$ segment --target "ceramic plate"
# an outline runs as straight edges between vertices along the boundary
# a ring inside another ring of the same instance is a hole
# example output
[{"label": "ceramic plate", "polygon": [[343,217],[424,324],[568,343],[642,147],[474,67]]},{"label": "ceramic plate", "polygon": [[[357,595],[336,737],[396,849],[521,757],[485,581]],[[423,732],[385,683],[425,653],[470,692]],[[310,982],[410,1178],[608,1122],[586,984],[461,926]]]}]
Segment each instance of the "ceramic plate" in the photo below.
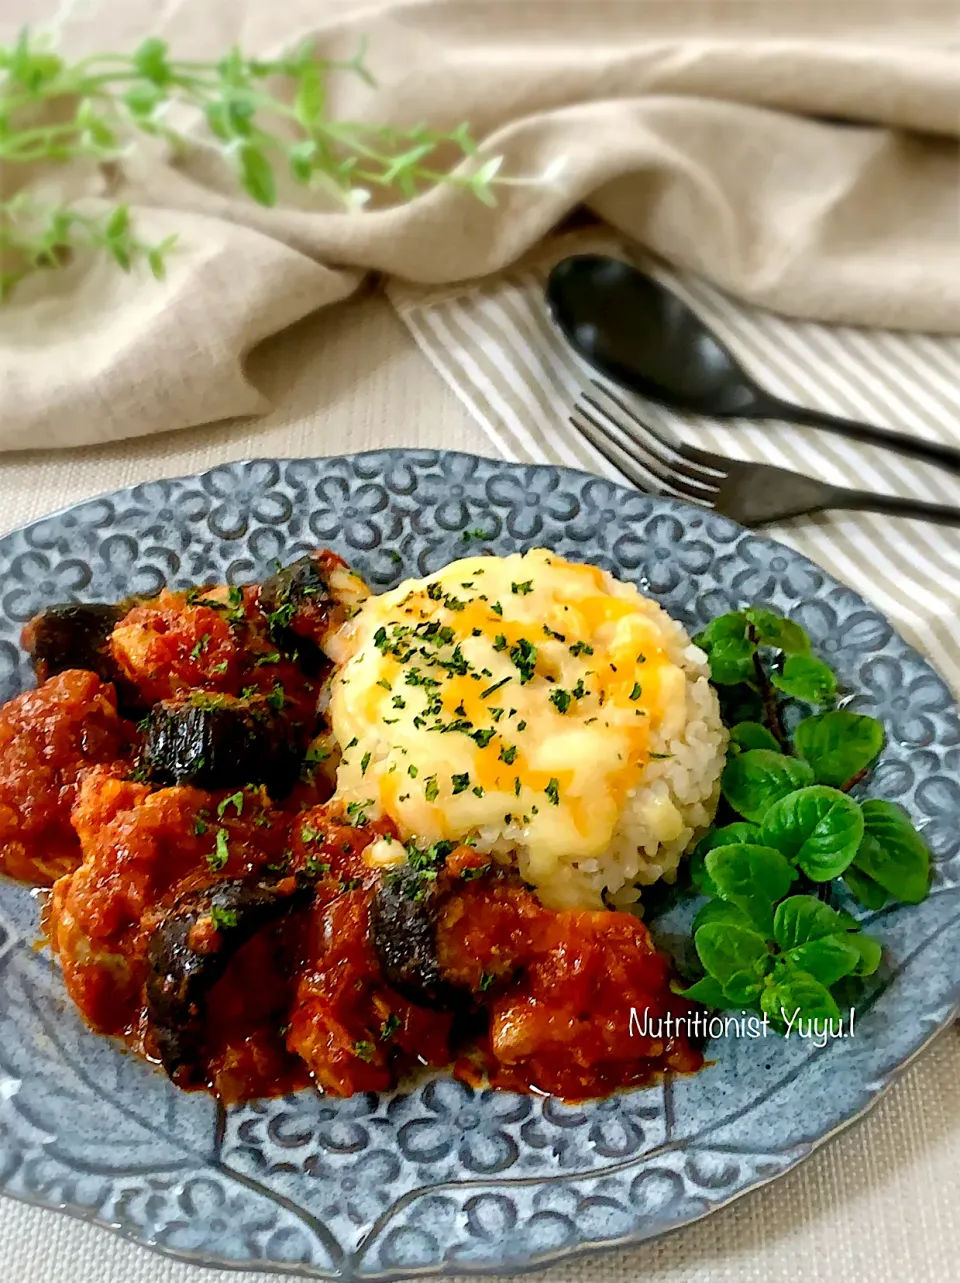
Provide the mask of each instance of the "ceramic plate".
[{"label": "ceramic plate", "polygon": [[[368,1280],[518,1270],[605,1246],[626,1246],[689,1223],[784,1172],[871,1105],[907,1061],[956,1014],[960,972],[960,727],[953,698],[941,679],[866,601],[793,551],[703,510],[643,496],[573,470],[505,464],[460,454],[394,450],[339,458],[234,464],[186,479],[146,484],[84,503],[0,539],[0,697],[8,699],[31,680],[17,641],[21,624],[45,604],[68,599],[108,599],[206,581],[246,582],[320,544],[336,548],[380,591],[476,549],[461,532],[479,529],[498,554],[544,545],[633,581],[694,631],[715,614],[759,601],[800,621],[853,696],[850,706],[882,719],[890,741],[868,790],[904,804],[936,854],[933,893],[920,907],[895,906],[868,916],[889,960],[858,1010],[855,1035],[819,1048],[809,1040],[719,1038],[709,1045],[713,1064],[696,1076],[582,1105],[468,1089],[442,1076],[390,1094],[332,1101],[311,1091],[222,1111],[206,1096],[181,1094],[149,1066],[86,1030],[66,1000],[57,967],[37,948],[37,903],[21,886],[0,884],[0,1186],[15,1197],[82,1216],[183,1259],[334,1279]],[[657,927],[669,939],[679,925],[668,916]]]}]

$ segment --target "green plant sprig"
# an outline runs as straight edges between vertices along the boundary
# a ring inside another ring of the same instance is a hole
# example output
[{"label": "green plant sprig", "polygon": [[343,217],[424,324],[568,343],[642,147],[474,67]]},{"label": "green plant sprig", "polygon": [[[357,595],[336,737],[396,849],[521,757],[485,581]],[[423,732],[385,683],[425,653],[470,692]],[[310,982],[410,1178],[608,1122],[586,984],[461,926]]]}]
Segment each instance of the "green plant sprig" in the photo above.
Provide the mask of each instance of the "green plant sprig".
[{"label": "green plant sprig", "polygon": [[[804,1019],[838,1019],[841,1013],[832,987],[849,977],[866,977],[878,968],[882,953],[880,942],[860,931],[858,920],[828,903],[840,879],[854,899],[873,911],[892,899],[918,904],[929,892],[931,853],[903,809],[879,798],[859,802],[848,794],[870,770],[886,740],[877,719],[834,708],[839,688],[831,668],[812,655],[808,635],[795,623],[758,607],[717,617],[693,640],[706,652],[730,732],[730,752],[720,785],[726,816],[696,846],[689,865],[693,887],[708,898],[693,921],[694,945],[705,974],[682,994],[711,1007],[757,1009],[780,1029],[794,1011]],[[821,709],[797,721],[791,742],[786,733],[781,697]]]},{"label": "green plant sprig", "polygon": [[[216,62],[172,59],[167,42],[152,36],[130,54],[100,54],[69,62],[24,28],[14,46],[0,46],[0,162],[15,164],[86,159],[102,164],[123,160],[139,133],[159,138],[180,154],[201,146],[216,149],[233,169],[243,190],[265,207],[276,203],[278,174],[285,171],[298,185],[332,194],[348,208],[362,208],[374,187],[394,191],[407,200],[440,183],[467,189],[484,203],[494,204],[493,185],[526,180],[499,177],[501,157],[480,158],[467,125],[439,132],[422,125],[401,129],[373,123],[335,119],[328,111],[328,78],[335,73],[353,74],[371,86],[375,83],[365,63],[363,49],[347,61],[319,59],[311,41],[275,59],[246,58],[236,47]],[[126,270],[143,258],[158,277],[173,239],[149,246],[132,235],[127,212],[121,206],[97,218],[60,205],[49,209],[21,194],[0,203],[0,245],[15,262],[0,275],[0,292],[8,292],[29,270],[61,264],[71,249],[83,243],[102,247]],[[173,106],[192,108],[206,128],[190,135],[168,123]],[[55,107],[50,123],[36,123],[49,108]],[[466,169],[460,163],[473,157],[475,163]]]},{"label": "green plant sprig", "polygon": [[39,213],[31,203],[15,198],[4,206],[0,205],[0,247],[10,253],[17,267],[0,269],[0,299],[10,293],[17,284],[33,270],[61,265],[70,251],[84,244],[104,250],[124,271],[129,271],[137,261],[145,260],[156,279],[163,279],[165,272],[165,256],[177,239],[174,235],[152,244],[141,240],[132,229],[127,205],[119,205],[99,216],[64,207]]}]

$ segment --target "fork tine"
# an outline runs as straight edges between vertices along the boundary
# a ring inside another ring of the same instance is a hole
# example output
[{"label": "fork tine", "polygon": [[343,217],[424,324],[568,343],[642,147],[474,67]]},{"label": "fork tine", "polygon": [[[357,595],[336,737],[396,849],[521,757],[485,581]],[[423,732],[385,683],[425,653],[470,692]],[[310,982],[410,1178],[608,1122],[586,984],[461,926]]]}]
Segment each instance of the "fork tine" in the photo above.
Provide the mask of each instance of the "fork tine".
[{"label": "fork tine", "polygon": [[[658,431],[649,422],[640,419],[636,411],[611,389],[596,379],[591,379],[591,383],[618,408],[627,419],[655,439],[672,460],[684,460],[687,464],[723,480],[727,474],[716,466],[720,461],[718,456],[691,445],[674,437],[667,438],[662,428]],[[584,399],[590,400],[589,396]]]},{"label": "fork tine", "polygon": [[646,492],[710,506],[708,497],[704,494],[689,491],[678,487],[676,478],[669,474],[671,480],[650,466],[649,462],[636,448],[636,443],[629,438],[630,446],[626,446],[602,423],[585,412],[581,406],[576,406],[570,422],[585,435],[594,448],[637,487]]},{"label": "fork tine", "polygon": [[[606,430],[608,435],[615,434],[621,447],[635,459],[639,455],[645,467],[674,487],[678,486],[687,494],[691,488],[706,495],[716,495],[718,488],[714,481],[717,474],[708,475],[692,471],[689,463],[679,455],[676,462],[658,447],[659,441],[655,436],[632,432],[617,418],[587,395],[581,401],[597,412],[599,419],[587,411],[582,403],[578,407],[579,413],[590,421],[597,430]],[[633,420],[641,429],[646,426],[638,419]],[[627,443],[626,447],[618,439],[622,437]]]},{"label": "fork tine", "polygon": [[654,453],[644,449],[637,438],[625,431],[622,425],[602,411],[597,415],[591,413],[585,406],[587,398],[583,398],[574,410],[579,416],[580,429],[587,432],[591,440],[596,440],[590,431],[611,444],[634,464],[657,480],[660,492],[684,496],[677,486],[686,478],[680,477]]},{"label": "fork tine", "polygon": [[656,495],[664,495],[665,487],[660,478],[648,470],[639,466],[622,448],[596,429],[586,420],[578,417],[576,407],[570,418],[570,422],[607,461],[634,486],[645,493]]}]

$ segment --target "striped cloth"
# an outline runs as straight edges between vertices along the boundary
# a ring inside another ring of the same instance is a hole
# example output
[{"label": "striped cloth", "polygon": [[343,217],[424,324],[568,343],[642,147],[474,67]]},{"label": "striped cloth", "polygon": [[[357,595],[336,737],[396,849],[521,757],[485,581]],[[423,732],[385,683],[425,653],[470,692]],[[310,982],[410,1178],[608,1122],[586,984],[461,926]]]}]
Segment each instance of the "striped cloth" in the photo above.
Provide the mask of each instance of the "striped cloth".
[{"label": "striped cloth", "polygon": [[[624,481],[570,423],[571,408],[589,387],[590,369],[575,355],[549,321],[543,299],[545,279],[555,262],[573,252],[616,253],[655,275],[696,309],[765,388],[785,399],[960,446],[960,338],[866,330],[787,320],[729,298],[706,282],[628,250],[608,233],[580,233],[561,236],[506,275],[441,290],[426,290],[393,281],[387,289],[396,310],[427,357],[484,428],[497,454],[509,460],[566,465]],[[865,513],[836,512],[770,525],[765,532],[793,547],[872,601],[916,647],[926,654],[960,695],[960,650],[956,638],[960,612],[960,530]],[[928,465],[809,428],[737,420],[728,424],[676,413],[633,398],[642,418],[719,453],[814,474],[829,482],[960,506],[960,479]]]}]

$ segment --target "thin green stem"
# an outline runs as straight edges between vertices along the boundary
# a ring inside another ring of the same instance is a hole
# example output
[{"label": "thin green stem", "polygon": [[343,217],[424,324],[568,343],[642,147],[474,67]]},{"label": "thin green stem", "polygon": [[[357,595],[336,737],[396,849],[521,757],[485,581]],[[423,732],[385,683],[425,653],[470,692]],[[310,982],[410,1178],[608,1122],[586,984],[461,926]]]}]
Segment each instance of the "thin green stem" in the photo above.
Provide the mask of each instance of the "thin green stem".
[{"label": "thin green stem", "polygon": [[[360,53],[350,60],[318,60],[306,44],[284,58],[247,59],[235,48],[220,60],[172,60],[165,42],[151,38],[131,54],[92,54],[69,65],[26,34],[12,48],[0,49],[7,70],[0,75],[4,132],[0,140],[0,159],[13,162],[68,161],[83,157],[103,162],[124,154],[139,133],[149,133],[181,151],[201,144],[219,151],[233,167],[255,200],[270,204],[274,198],[273,168],[285,165],[302,184],[329,191],[348,205],[357,204],[358,187],[379,186],[409,199],[426,187],[442,183],[471,190],[486,200],[490,183],[468,175],[443,172],[430,163],[440,146],[454,143],[465,157],[476,150],[465,125],[452,132],[397,128],[368,121],[332,120],[325,116],[328,74],[344,72],[374,83]],[[16,205],[0,203],[0,245],[15,249],[26,264],[58,265],[74,243],[101,245],[125,271],[141,256],[158,275],[170,243],[149,247],[131,233],[124,206],[103,221],[80,214],[67,205],[26,215],[20,196]],[[162,125],[157,111],[175,103],[206,114],[210,135],[199,139]],[[40,126],[27,115],[22,128],[13,123],[18,112],[52,103],[68,105],[72,118]],[[19,264],[0,275],[0,295],[6,295],[23,273]],[[268,82],[278,77],[285,81],[283,96]]]}]

